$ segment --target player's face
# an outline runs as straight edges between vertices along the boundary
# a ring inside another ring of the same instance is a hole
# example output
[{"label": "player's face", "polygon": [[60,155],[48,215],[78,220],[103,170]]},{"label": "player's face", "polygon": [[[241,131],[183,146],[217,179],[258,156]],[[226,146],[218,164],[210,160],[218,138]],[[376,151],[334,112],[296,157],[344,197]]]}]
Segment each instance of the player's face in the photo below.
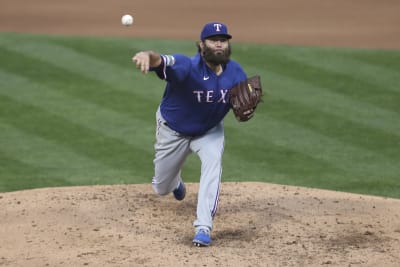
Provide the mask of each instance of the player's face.
[{"label": "player's face", "polygon": [[203,41],[202,52],[202,54],[205,60],[209,63],[215,65],[225,64],[229,61],[231,53],[231,47],[228,39],[224,37],[217,37],[219,36],[215,37],[209,38]]}]

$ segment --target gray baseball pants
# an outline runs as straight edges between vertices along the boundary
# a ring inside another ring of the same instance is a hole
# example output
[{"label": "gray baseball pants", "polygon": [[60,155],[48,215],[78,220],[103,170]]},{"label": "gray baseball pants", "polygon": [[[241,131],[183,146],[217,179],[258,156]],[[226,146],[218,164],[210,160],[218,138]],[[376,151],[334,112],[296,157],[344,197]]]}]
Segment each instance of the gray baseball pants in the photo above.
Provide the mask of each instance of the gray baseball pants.
[{"label": "gray baseball pants", "polygon": [[158,108],[156,115],[157,122],[154,165],[155,169],[152,185],[155,192],[161,195],[166,195],[173,191],[179,184],[182,179],[181,174],[181,170],[187,157],[193,152],[199,156],[201,163],[201,172],[197,203],[197,217],[194,223],[194,227],[199,228],[203,228],[207,227],[211,231],[213,224],[213,218],[217,210],[221,179],[222,169],[222,158],[224,147],[224,130],[222,122],[203,135],[198,137],[191,137],[183,136],[177,132],[169,128],[160,113]]}]

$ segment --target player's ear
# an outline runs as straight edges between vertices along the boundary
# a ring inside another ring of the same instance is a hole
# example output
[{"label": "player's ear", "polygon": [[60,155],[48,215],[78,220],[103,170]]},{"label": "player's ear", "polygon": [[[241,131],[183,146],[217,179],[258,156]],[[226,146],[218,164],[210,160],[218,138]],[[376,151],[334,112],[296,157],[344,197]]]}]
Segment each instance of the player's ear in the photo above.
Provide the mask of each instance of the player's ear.
[{"label": "player's ear", "polygon": [[204,45],[203,41],[200,41],[196,42],[196,45],[199,53],[202,53],[204,46]]}]

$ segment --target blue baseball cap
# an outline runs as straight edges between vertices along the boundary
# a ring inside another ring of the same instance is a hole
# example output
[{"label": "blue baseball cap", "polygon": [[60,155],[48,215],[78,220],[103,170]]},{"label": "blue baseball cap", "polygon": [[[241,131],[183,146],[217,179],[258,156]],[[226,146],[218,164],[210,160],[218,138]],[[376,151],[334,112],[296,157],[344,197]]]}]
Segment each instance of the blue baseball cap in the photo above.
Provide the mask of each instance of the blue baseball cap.
[{"label": "blue baseball cap", "polygon": [[208,23],[204,26],[200,36],[201,41],[202,40],[204,40],[210,37],[215,36],[223,36],[227,38],[227,39],[231,39],[232,37],[228,32],[227,26],[225,24],[217,22],[210,22],[212,23]]}]

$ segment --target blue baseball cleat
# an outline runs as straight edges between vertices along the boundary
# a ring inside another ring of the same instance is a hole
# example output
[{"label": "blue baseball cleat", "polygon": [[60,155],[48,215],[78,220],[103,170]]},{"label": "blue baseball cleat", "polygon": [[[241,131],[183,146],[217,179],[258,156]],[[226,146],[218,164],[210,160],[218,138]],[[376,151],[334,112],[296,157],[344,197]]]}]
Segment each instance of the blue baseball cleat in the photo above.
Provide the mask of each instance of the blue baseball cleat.
[{"label": "blue baseball cleat", "polygon": [[184,199],[186,194],[186,189],[185,184],[181,181],[178,186],[173,192],[175,199],[179,200],[180,201]]},{"label": "blue baseball cleat", "polygon": [[201,247],[208,246],[211,244],[211,240],[210,233],[209,231],[202,229],[200,229],[195,235],[193,241],[192,241],[195,246]]}]

